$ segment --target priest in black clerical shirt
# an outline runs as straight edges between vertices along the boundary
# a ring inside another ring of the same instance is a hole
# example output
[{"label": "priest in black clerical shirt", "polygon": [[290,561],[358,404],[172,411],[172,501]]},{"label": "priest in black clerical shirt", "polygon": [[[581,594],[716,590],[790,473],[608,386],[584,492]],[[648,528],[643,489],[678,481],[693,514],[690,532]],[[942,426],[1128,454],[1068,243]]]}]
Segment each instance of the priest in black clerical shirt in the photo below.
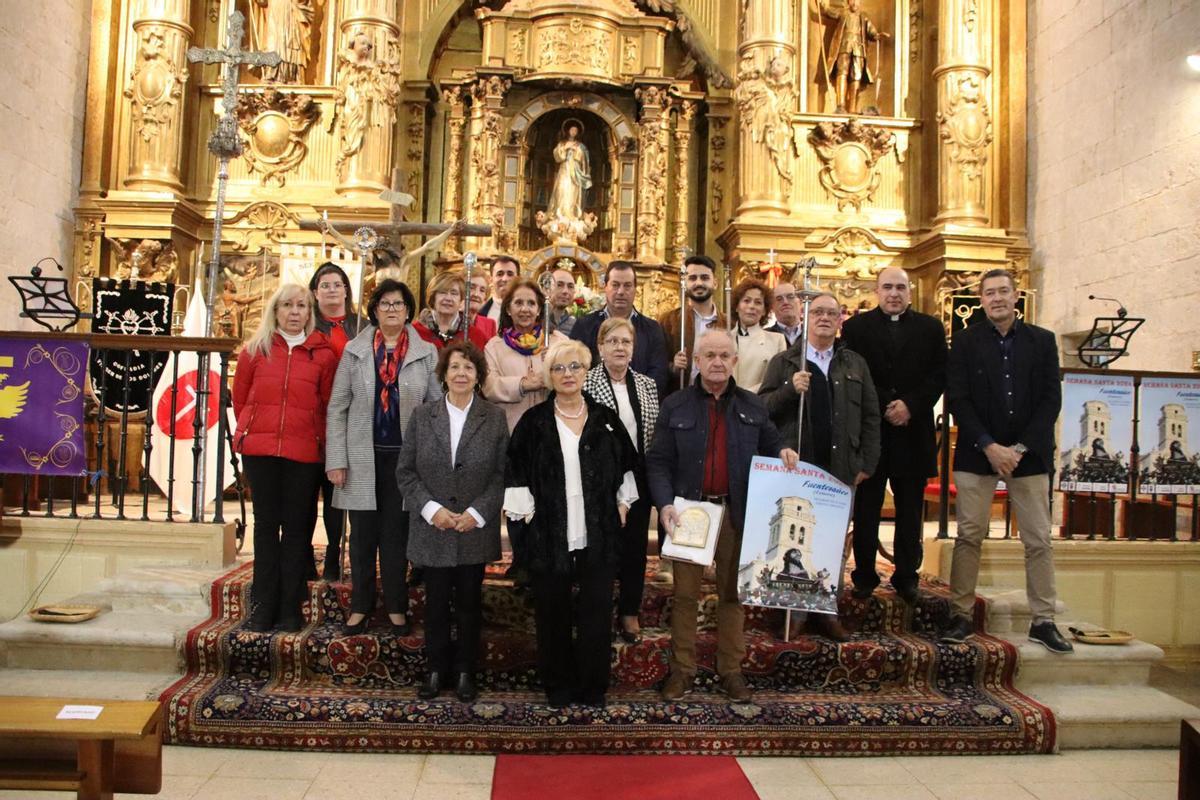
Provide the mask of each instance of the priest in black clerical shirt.
[{"label": "priest in black clerical shirt", "polygon": [[886,489],[890,481],[895,507],[895,569],[890,582],[900,598],[912,606],[918,599],[918,571],[921,566],[924,488],[928,479],[937,474],[937,444],[933,408],[944,389],[947,348],[944,328],[937,318],[910,309],[911,285],[905,270],[891,266],[878,273],[876,291],[878,308],[847,319],[841,334],[846,346],[866,359],[877,393],[882,420],[880,463],[871,477],[860,485],[855,495],[854,526],[855,569],[852,574],[854,596],[862,600],[871,595],[880,582],[876,568],[880,517]]}]

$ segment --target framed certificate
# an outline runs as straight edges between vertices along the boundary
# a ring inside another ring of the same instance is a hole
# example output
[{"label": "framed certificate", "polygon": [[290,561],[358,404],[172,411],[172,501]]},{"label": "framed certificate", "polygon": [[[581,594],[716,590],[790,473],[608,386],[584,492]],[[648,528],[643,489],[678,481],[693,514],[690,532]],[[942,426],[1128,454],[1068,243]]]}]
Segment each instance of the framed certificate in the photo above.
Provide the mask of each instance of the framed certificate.
[{"label": "framed certificate", "polygon": [[722,505],[706,502],[687,500],[677,496],[672,503],[679,517],[674,532],[667,534],[661,550],[662,557],[708,566],[713,562],[724,509]]}]

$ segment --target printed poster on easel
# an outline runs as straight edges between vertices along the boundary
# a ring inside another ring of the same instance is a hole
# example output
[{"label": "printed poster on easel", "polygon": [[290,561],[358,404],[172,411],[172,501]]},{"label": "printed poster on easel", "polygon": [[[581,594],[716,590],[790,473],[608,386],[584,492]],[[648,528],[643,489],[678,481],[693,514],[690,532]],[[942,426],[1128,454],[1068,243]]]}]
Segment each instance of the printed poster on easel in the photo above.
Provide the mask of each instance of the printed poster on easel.
[{"label": "printed poster on easel", "polygon": [[1059,490],[1066,492],[1128,493],[1130,489],[1129,459],[1133,444],[1134,377],[1119,375],[1100,375],[1069,372],[1063,376],[1060,442],[1061,447],[1058,458]]},{"label": "printed poster on easel", "polygon": [[1138,440],[1141,453],[1138,465],[1139,491],[1148,494],[1170,495],[1179,494],[1200,494],[1200,448],[1197,441],[1200,434],[1200,379],[1180,377],[1148,377],[1142,378],[1139,395],[1139,415]]},{"label": "printed poster on easel", "polygon": [[738,574],[739,599],[742,604],[829,614],[837,614],[837,595],[842,572],[844,545],[853,503],[852,489],[824,470],[802,461],[797,470],[787,470],[778,458],[754,457],[750,473],[747,506]]}]

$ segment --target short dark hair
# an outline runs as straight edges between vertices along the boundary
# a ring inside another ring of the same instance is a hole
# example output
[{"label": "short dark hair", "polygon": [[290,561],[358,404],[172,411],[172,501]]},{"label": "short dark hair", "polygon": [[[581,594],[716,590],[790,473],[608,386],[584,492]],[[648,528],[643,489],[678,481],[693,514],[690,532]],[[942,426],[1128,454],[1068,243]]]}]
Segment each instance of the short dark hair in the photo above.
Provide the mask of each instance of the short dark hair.
[{"label": "short dark hair", "polygon": [[769,312],[771,308],[773,299],[771,291],[763,281],[755,278],[747,278],[738,283],[731,293],[731,309],[736,318],[738,304],[747,292],[753,290],[759,290],[762,295],[764,303],[764,312]]},{"label": "short dark hair", "polygon": [[406,307],[408,322],[412,322],[418,309],[415,304],[414,296],[405,283],[388,277],[375,287],[367,307],[367,315],[371,324],[378,327],[377,308],[384,295],[396,292],[401,294]]},{"label": "short dark hair", "polygon": [[[331,261],[327,261],[318,267],[308,284],[309,289],[315,294],[321,278],[329,274],[336,274],[341,280],[346,288],[345,303],[345,316],[350,317],[354,315],[352,300],[352,291],[349,278],[341,266]],[[317,305],[313,305],[318,319],[324,319]]]},{"label": "short dark hair", "polygon": [[984,272],[980,279],[980,292],[982,292],[983,284],[986,280],[994,278],[1004,278],[1008,280],[1012,289],[1015,291],[1017,287],[1015,277],[1009,270],[1002,268],[995,268]]},{"label": "short dark hair", "polygon": [[454,353],[460,353],[474,365],[477,373],[477,390],[481,390],[486,380],[488,372],[486,360],[482,352],[471,341],[457,340],[447,344],[440,352],[435,371],[439,383],[445,384],[445,377],[448,370],[450,359]]},{"label": "short dark hair", "polygon": [[544,314],[546,301],[545,296],[537,282],[531,278],[518,276],[511,285],[501,305],[501,312],[499,324],[500,331],[513,325],[509,309],[517,289],[526,288],[532,290],[537,301],[539,318]]},{"label": "short dark hair", "polygon": [[716,269],[716,265],[713,259],[703,254],[695,254],[685,258],[683,263],[685,268],[690,265],[699,265],[707,268],[715,275]]},{"label": "short dark hair", "polygon": [[511,255],[505,254],[498,254],[492,257],[492,262],[489,268],[489,274],[493,272],[497,263],[502,262],[507,262],[512,264],[518,275],[520,275],[521,267],[519,259]]},{"label": "short dark hair", "polygon": [[637,272],[633,263],[625,260],[613,260],[607,266],[604,273],[604,282],[607,283],[613,270],[629,270],[633,272],[635,286],[637,282]]}]

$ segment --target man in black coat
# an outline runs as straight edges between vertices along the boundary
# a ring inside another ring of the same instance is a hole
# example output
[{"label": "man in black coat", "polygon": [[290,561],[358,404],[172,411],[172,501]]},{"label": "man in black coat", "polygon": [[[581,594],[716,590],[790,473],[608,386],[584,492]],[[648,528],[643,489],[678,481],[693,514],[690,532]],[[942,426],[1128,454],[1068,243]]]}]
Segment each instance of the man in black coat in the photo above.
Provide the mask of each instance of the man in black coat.
[{"label": "man in black coat", "polygon": [[638,312],[634,307],[637,285],[637,273],[632,263],[614,259],[606,269],[604,287],[607,302],[604,308],[577,319],[570,332],[570,338],[581,342],[589,348],[594,365],[600,363],[597,339],[600,325],[611,316],[628,318],[635,328],[635,343],[630,368],[655,380],[660,397],[664,395],[669,385],[668,358],[664,333],[657,321]]},{"label": "man in black coat", "polygon": [[1051,544],[1050,473],[1053,468],[1055,424],[1062,405],[1058,355],[1054,333],[1016,319],[1017,292],[1012,275],[998,268],[983,274],[980,285],[981,302],[988,320],[960,331],[954,338],[947,367],[946,401],[958,427],[954,461],[957,531],[950,582],[953,617],[942,639],[958,643],[975,633],[972,619],[982,543],[989,531],[990,509],[997,482],[1003,479],[1016,512],[1025,553],[1027,594],[1032,620],[1029,638],[1055,653],[1067,653],[1074,649],[1053,624],[1056,602],[1055,576]]},{"label": "man in black coat", "polygon": [[882,417],[880,462],[871,477],[860,484],[855,497],[853,539],[856,566],[852,574],[854,597],[868,598],[880,582],[876,568],[880,515],[889,481],[895,503],[895,570],[890,581],[898,595],[911,606],[918,600],[918,571],[922,561],[923,497],[927,479],[937,474],[937,445],[933,408],[944,389],[947,349],[943,326],[936,318],[910,309],[911,289],[905,270],[892,266],[878,273],[876,291],[878,308],[852,317],[843,324],[842,337],[848,347],[866,358],[875,387]]}]

